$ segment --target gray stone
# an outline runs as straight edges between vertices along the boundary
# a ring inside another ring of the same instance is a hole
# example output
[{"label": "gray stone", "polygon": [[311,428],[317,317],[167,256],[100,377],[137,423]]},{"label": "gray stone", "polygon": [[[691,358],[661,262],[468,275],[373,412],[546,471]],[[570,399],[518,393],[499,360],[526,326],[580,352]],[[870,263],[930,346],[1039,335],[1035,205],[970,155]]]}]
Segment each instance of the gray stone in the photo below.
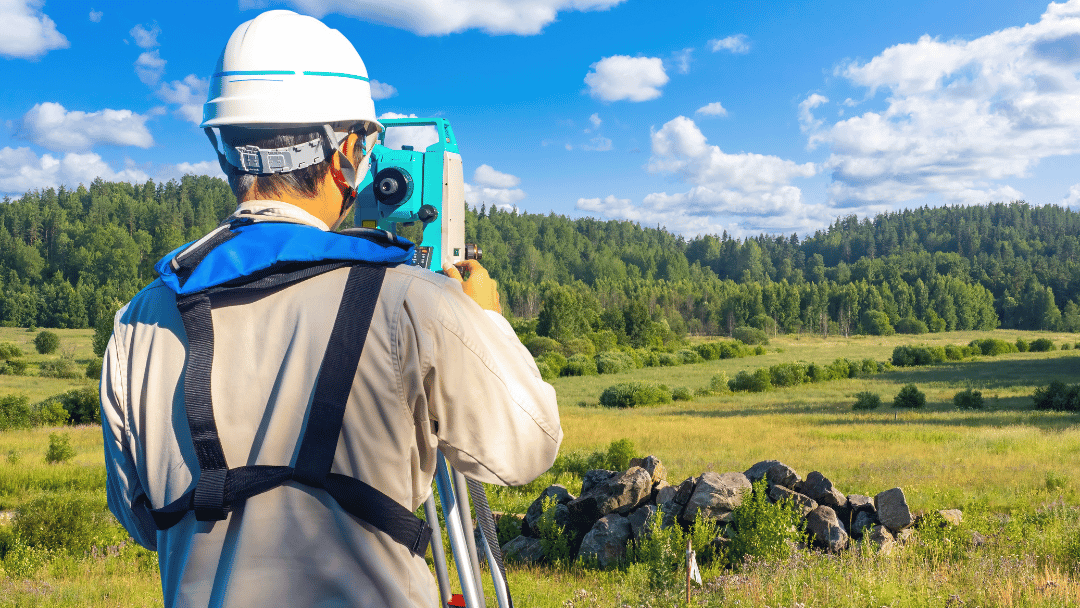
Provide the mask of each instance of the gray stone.
[{"label": "gray stone", "polygon": [[677,488],[668,484],[665,480],[654,485],[652,501],[658,505],[666,503],[674,498],[677,493]]},{"label": "gray stone", "polygon": [[753,484],[765,477],[770,485],[779,485],[787,488],[791,490],[800,479],[797,473],[790,467],[777,460],[766,460],[757,463],[743,473]]},{"label": "gray stone", "polygon": [[949,525],[958,526],[962,523],[962,512],[958,509],[949,509],[947,510],[941,510],[937,512]]},{"label": "gray stone", "polygon": [[540,539],[521,536],[519,536],[502,546],[503,553],[507,560],[530,564],[539,563],[542,559],[542,548]]},{"label": "gray stone", "polygon": [[528,508],[525,515],[525,520],[522,529],[522,533],[534,537],[538,537],[537,529],[537,525],[543,513],[543,502],[550,498],[555,500],[557,505],[565,505],[576,498],[569,493],[565,486],[554,484],[547,487]]},{"label": "gray stone", "polygon": [[648,535],[652,528],[653,517],[658,512],[658,507],[653,504],[647,504],[630,513],[628,519],[631,525],[632,533],[633,538],[642,538]]},{"label": "gray stone", "polygon": [[665,468],[659,459],[652,455],[642,458],[636,458],[630,459],[629,467],[639,466],[649,472],[652,477],[652,481],[654,485],[662,481],[666,482],[666,477],[667,473]]},{"label": "gray stone", "polygon": [[889,553],[892,551],[895,541],[893,534],[885,527],[879,524],[875,524],[868,529],[865,534],[867,540],[875,546],[880,552]]},{"label": "gray stone", "polygon": [[769,498],[774,502],[778,502],[782,500],[789,500],[800,510],[800,514],[804,517],[819,506],[816,501],[803,494],[798,493],[780,485],[772,485],[769,490]]},{"label": "gray stone", "polygon": [[895,538],[897,542],[901,543],[905,543],[914,537],[915,531],[913,528],[906,528],[899,531],[895,533]]},{"label": "gray stone", "polygon": [[847,502],[853,514],[864,511],[872,513],[876,511],[874,504],[873,499],[867,496],[854,494],[847,496]]},{"label": "gray stone", "polygon": [[843,526],[837,518],[833,509],[827,506],[820,506],[807,515],[807,528],[812,540],[813,546],[832,552],[839,551],[847,546],[849,538]]},{"label": "gray stone", "polygon": [[594,559],[604,568],[615,565],[625,555],[626,545],[632,531],[631,524],[627,518],[614,512],[599,519],[584,537],[578,555],[585,560]]},{"label": "gray stone", "polygon": [[686,505],[681,517],[682,521],[688,524],[693,522],[700,513],[703,518],[729,522],[733,510],[742,503],[743,497],[752,491],[751,483],[743,473],[729,473],[719,474],[712,472],[705,472],[697,479],[694,491]]},{"label": "gray stone", "polygon": [[904,495],[901,488],[893,488],[877,494],[874,499],[878,521],[894,532],[905,528],[911,525],[913,520]]},{"label": "gray stone", "polygon": [[696,479],[692,477],[689,477],[679,484],[675,497],[672,499],[679,504],[686,505],[693,493],[696,486]]},{"label": "gray stone", "polygon": [[590,490],[567,504],[571,520],[577,529],[583,529],[601,517],[613,512],[624,514],[645,503],[651,496],[651,475],[641,467],[632,467],[622,474],[614,476],[590,488]]},{"label": "gray stone", "polygon": [[850,528],[851,535],[856,538],[861,538],[867,529],[877,524],[874,514],[866,511],[858,511],[855,516]]},{"label": "gray stone", "polygon": [[615,471],[601,470],[597,469],[587,471],[583,477],[581,494],[583,495],[589,492],[596,485],[604,482],[619,474]]},{"label": "gray stone", "polygon": [[832,482],[817,471],[812,471],[801,484],[801,490],[797,490],[813,499],[822,505],[835,509],[845,506],[848,498],[833,486]]}]

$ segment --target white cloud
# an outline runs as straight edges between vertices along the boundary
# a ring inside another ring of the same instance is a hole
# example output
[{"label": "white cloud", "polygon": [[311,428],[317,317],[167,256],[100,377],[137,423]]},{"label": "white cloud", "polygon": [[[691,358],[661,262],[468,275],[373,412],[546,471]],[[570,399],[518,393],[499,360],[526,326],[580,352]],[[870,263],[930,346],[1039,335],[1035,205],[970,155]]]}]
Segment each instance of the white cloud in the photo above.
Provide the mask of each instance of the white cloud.
[{"label": "white cloud", "polygon": [[1080,210],[1080,182],[1071,186],[1068,193],[1065,198],[1061,201],[1061,205],[1079,210]]},{"label": "white cloud", "polygon": [[155,49],[141,53],[134,64],[136,73],[139,78],[144,84],[152,86],[158,83],[163,75],[165,70],[166,61],[160,57],[159,50]]},{"label": "white cloud", "polygon": [[390,98],[396,96],[398,92],[396,88],[391,85],[372,79],[370,82],[371,93],[374,100],[380,100]]},{"label": "white cloud", "polygon": [[[411,145],[415,151],[423,151],[429,146],[439,141],[439,135],[433,126],[417,126],[413,127],[387,127],[384,145],[390,149],[401,150],[403,145]],[[408,118],[418,118],[415,114],[403,114],[388,112],[377,117],[381,119]]]},{"label": "white cloud", "polygon": [[155,23],[148,29],[140,24],[138,24],[131,29],[129,33],[134,39],[137,46],[144,49],[150,49],[158,46],[157,36],[160,34],[160,27]]},{"label": "white cloud", "polygon": [[1080,154],[1080,0],[1063,3],[1051,3],[1039,22],[1001,30],[973,40],[942,41],[925,35],[916,42],[896,45],[865,63],[854,62],[840,67],[836,74],[865,89],[871,98],[879,91],[887,91],[884,110],[866,112],[829,125],[811,123],[810,144],[826,144],[832,152],[825,166],[833,172],[829,195],[834,204],[852,207],[863,205],[890,205],[931,196],[949,204],[1006,200],[1023,195],[1003,181],[1026,176],[1042,158]]},{"label": "white cloud", "polygon": [[474,171],[473,182],[485,187],[508,189],[517,187],[520,183],[520,179],[516,176],[498,171],[486,164],[482,164]]},{"label": "white cloud", "polygon": [[478,28],[490,34],[507,34],[530,35],[540,33],[546,25],[556,20],[559,12],[607,10],[625,0],[487,0],[483,2],[473,2],[466,0],[239,0],[239,10],[268,7],[272,5],[289,5],[303,13],[319,17],[331,12],[403,29],[422,35],[444,35]]},{"label": "white cloud", "polygon": [[126,181],[136,183],[143,182],[149,178],[147,174],[136,168],[130,167],[120,171],[115,171],[96,153],[68,153],[59,159],[47,153],[40,157],[27,147],[15,148],[5,147],[0,150],[0,193],[19,194],[35,189],[54,188],[64,185],[70,187],[75,187],[79,184],[89,184],[98,177],[108,181]]},{"label": "white cloud", "polygon": [[68,48],[70,45],[66,37],[57,30],[54,22],[41,11],[45,0],[0,0],[0,55],[16,58],[35,59],[54,49]]},{"label": "white cloud", "polygon": [[89,15],[89,19],[91,22],[98,23],[100,22],[103,16],[103,11],[96,11],[91,8]]},{"label": "white cloud", "polygon": [[214,160],[212,161],[202,161],[194,163],[187,162],[183,162],[173,165],[167,165],[156,170],[153,177],[157,182],[166,182],[172,179],[179,180],[184,176],[189,174],[194,175],[205,175],[215,177],[222,177],[222,172],[218,161]]},{"label": "white cloud", "polygon": [[583,149],[587,151],[610,151],[613,147],[613,143],[611,139],[602,136],[598,136],[591,139],[589,143],[582,146]]},{"label": "white cloud", "polygon": [[200,78],[193,73],[181,80],[163,83],[156,92],[156,96],[167,103],[178,106],[175,111],[176,115],[196,125],[202,124],[202,107],[207,98],[209,89],[209,78]]},{"label": "white cloud", "polygon": [[145,123],[156,113],[139,114],[128,110],[103,109],[96,112],[68,111],[60,103],[47,102],[34,105],[23,117],[17,127],[17,135],[50,150],[64,152],[81,152],[90,150],[94,145],[103,144],[149,148],[155,143]]},{"label": "white cloud", "polygon": [[656,98],[661,95],[660,87],[664,86],[670,79],[664,71],[662,59],[656,58],[616,55],[604,58],[591,66],[594,70],[586,75],[584,81],[589,87],[589,92],[593,97],[605,101],[629,100],[639,102]]},{"label": "white cloud", "polygon": [[[813,109],[828,102],[828,98],[822,95],[814,93],[800,103],[798,107],[799,111],[799,115],[800,129],[805,132],[819,128],[823,123],[823,119],[816,119],[813,114]],[[811,149],[815,143],[811,140]]]},{"label": "white cloud", "polygon": [[602,119],[599,117],[598,113],[593,113],[589,118],[590,123],[592,124],[592,128],[595,129],[600,127],[602,123]]},{"label": "white cloud", "polygon": [[720,102],[713,102],[696,110],[696,114],[702,114],[708,116],[727,116],[728,112],[722,105]]},{"label": "white cloud", "polygon": [[482,204],[495,205],[508,209],[527,196],[519,187],[521,179],[516,176],[499,171],[486,164],[482,164],[474,171],[473,180],[475,184],[465,183],[465,201],[471,205],[478,206]]},{"label": "white cloud", "polygon": [[681,74],[688,74],[690,70],[690,65],[692,57],[693,48],[687,48],[673,54],[672,60],[675,66],[676,71]]},{"label": "white cloud", "polygon": [[712,52],[717,52],[723,50],[738,54],[744,54],[749,52],[750,48],[748,37],[744,34],[737,34],[721,39],[716,39],[709,41]]}]

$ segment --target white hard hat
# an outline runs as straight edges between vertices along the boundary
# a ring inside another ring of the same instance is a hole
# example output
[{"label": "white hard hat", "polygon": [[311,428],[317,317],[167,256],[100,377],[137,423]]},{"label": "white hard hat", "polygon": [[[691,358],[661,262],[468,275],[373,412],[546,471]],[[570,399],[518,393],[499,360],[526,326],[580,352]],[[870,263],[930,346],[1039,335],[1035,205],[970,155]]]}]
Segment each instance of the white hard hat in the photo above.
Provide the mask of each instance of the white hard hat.
[{"label": "white hard hat", "polygon": [[382,127],[376,118],[366,67],[358,53],[345,36],[314,18],[282,9],[263,13],[239,26],[233,33],[219,59],[211,83],[208,99],[204,106],[202,127],[314,125],[363,122],[380,131]]}]

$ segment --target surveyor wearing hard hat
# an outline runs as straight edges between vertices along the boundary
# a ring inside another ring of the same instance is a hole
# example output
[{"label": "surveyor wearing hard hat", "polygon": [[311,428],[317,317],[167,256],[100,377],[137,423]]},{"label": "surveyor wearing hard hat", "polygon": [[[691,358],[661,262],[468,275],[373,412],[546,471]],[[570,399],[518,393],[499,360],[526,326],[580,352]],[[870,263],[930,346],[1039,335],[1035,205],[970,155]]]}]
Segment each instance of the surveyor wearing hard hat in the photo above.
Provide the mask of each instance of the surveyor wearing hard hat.
[{"label": "surveyor wearing hard hat", "polygon": [[430,528],[412,514],[430,493],[438,449],[458,471],[482,482],[515,485],[529,482],[553,463],[562,435],[553,389],[542,381],[533,360],[500,313],[496,285],[474,261],[466,282],[452,266],[444,276],[409,265],[415,248],[406,240],[373,231],[358,236],[330,232],[347,214],[379,130],[364,63],[345,37],[316,20],[287,11],[269,11],[241,25],[228,41],[213,76],[203,124],[239,202],[236,212],[210,234],[165,256],[155,267],[161,275],[118,313],[103,365],[101,392],[109,507],[140,545],[158,551],[165,606],[288,606],[431,607],[439,605],[433,579],[423,557]]}]

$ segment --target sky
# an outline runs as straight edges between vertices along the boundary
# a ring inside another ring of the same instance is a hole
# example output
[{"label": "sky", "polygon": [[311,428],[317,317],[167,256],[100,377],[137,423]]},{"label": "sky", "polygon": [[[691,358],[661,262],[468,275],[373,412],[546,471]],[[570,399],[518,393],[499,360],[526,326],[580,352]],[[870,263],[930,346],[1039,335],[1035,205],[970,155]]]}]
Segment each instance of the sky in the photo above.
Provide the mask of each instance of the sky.
[{"label": "sky", "polygon": [[[120,0],[0,0],[0,195],[104,180],[166,181],[188,173],[221,175],[215,154],[198,124],[214,64],[234,28],[266,10],[286,9],[317,17],[349,38],[367,65],[378,116],[443,117],[452,123],[463,158],[468,203],[544,213],[628,220],[686,235],[810,234],[847,215],[868,216],[906,208],[1025,200],[1033,205],[1058,204],[1080,210],[1080,0],[1055,3],[1021,0],[703,0],[266,0],[159,2]],[[424,133],[408,133],[386,143],[423,143]]]}]

